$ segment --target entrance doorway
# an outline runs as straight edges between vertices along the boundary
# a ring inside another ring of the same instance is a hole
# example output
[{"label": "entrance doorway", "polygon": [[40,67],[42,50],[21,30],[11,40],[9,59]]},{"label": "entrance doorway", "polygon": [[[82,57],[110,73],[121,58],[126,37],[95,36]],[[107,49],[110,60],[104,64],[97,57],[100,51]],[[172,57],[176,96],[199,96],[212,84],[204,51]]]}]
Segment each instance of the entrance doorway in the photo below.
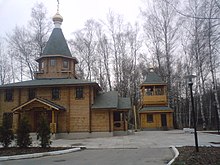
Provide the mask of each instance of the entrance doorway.
[{"label": "entrance doorway", "polygon": [[46,114],[48,123],[51,123],[51,115],[52,117],[51,111],[46,111],[48,112],[42,111],[34,111],[34,120],[33,131],[36,132],[38,128],[40,118],[42,113],[45,113]]},{"label": "entrance doorway", "polygon": [[162,128],[167,127],[167,121],[166,114],[161,114],[161,126],[164,127]]}]

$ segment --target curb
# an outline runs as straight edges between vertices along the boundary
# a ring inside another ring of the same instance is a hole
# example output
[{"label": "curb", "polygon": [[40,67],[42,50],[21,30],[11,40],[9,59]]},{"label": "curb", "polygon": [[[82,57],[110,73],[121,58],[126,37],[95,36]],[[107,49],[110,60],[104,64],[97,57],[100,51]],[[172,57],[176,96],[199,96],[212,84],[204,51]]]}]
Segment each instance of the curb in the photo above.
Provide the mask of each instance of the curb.
[{"label": "curb", "polygon": [[42,153],[26,154],[22,155],[6,156],[4,156],[0,157],[0,161],[14,160],[23,159],[36,158],[46,156],[60,155],[63,154],[74,152],[82,150],[82,148],[74,148],[65,150],[54,151]]},{"label": "curb", "polygon": [[169,149],[170,147],[173,151],[175,155],[173,159],[170,161],[169,162],[167,165],[171,165],[179,155],[179,151],[177,150],[175,146],[170,146]]}]

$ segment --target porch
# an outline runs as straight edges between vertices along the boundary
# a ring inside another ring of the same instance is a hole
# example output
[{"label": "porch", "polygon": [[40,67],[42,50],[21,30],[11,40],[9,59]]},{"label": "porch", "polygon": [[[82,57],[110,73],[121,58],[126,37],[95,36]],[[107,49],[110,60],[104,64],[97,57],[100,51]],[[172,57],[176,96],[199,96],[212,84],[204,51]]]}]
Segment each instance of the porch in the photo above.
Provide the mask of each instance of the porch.
[{"label": "porch", "polygon": [[31,132],[36,132],[38,128],[39,124],[39,120],[42,114],[46,115],[47,120],[50,125],[51,133],[53,134],[57,132],[58,122],[58,116],[60,112],[65,110],[65,108],[46,99],[40,98],[35,98],[13,109],[12,111],[14,115],[15,120],[12,121],[16,122],[13,124],[16,130],[22,116],[25,115],[27,118],[31,127]]},{"label": "porch", "polygon": [[115,111],[114,114],[114,122],[113,122],[114,124],[113,131],[126,131],[128,130],[127,115],[128,112],[126,111]]}]

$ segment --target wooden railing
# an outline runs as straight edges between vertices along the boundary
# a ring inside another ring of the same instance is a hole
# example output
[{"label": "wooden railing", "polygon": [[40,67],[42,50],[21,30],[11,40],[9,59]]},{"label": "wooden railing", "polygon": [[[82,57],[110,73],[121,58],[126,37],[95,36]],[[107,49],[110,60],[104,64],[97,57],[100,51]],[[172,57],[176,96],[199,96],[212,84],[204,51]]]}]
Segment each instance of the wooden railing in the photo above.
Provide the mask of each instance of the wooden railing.
[{"label": "wooden railing", "polygon": [[114,121],[114,131],[126,131],[127,129],[127,121]]},{"label": "wooden railing", "polygon": [[154,95],[150,96],[144,96],[142,99],[142,104],[149,105],[154,105],[163,104],[167,104],[167,96],[165,95]]}]

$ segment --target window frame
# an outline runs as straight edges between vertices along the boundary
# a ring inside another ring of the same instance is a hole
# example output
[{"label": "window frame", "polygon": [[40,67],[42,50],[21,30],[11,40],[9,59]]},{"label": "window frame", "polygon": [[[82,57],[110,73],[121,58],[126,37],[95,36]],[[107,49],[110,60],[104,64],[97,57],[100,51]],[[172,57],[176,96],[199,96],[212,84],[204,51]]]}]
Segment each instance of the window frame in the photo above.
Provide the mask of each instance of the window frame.
[{"label": "window frame", "polygon": [[69,67],[69,61],[67,60],[63,60],[63,67],[64,69],[68,69]]},{"label": "window frame", "polygon": [[153,114],[148,114],[146,115],[147,121],[147,123],[153,123],[154,121],[154,119]]},{"label": "window frame", "polygon": [[55,58],[51,58],[50,61],[50,66],[56,66],[56,62],[57,62]]},{"label": "window frame", "polygon": [[79,86],[75,88],[75,99],[79,99],[78,100],[80,99],[84,99],[84,87],[83,86]]},{"label": "window frame", "polygon": [[42,60],[40,63],[40,70],[43,71],[45,66],[45,61]]},{"label": "window frame", "polygon": [[5,102],[13,102],[14,94],[14,90],[12,89],[5,89]]},{"label": "window frame", "polygon": [[51,90],[51,96],[52,100],[59,100],[60,98],[60,88],[58,87],[53,87]]}]

